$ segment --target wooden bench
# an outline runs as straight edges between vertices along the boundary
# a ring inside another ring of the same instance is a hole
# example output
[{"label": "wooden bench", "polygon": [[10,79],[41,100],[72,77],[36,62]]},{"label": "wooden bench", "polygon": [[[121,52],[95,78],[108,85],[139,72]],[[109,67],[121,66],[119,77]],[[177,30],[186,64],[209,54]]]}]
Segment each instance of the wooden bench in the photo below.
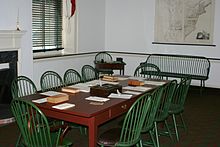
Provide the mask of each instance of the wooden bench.
[{"label": "wooden bench", "polygon": [[161,72],[161,76],[165,77],[182,78],[186,76],[192,76],[190,77],[194,80],[200,80],[201,82],[200,86],[202,91],[202,87],[205,87],[205,82],[209,77],[210,66],[210,62],[208,58],[201,56],[178,55],[167,54],[150,54],[145,62],[150,63],[157,65],[159,68]]}]

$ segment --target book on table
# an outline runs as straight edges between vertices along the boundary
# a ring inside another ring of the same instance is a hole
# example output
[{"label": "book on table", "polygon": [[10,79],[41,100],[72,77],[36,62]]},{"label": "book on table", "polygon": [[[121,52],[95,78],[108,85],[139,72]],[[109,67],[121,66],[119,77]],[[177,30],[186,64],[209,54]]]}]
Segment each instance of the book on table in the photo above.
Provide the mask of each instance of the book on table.
[{"label": "book on table", "polygon": [[59,103],[64,102],[69,100],[69,96],[66,94],[60,94],[56,95],[47,97],[47,102],[52,103]]},{"label": "book on table", "polygon": [[131,86],[143,86],[145,83],[142,81],[130,79],[128,81],[128,85]]},{"label": "book on table", "polygon": [[117,82],[118,80],[118,78],[117,77],[104,75],[102,79],[102,80],[106,81]]},{"label": "book on table", "polygon": [[68,86],[69,87],[63,87],[62,90],[63,92],[76,93],[80,92],[80,90],[76,88]]}]

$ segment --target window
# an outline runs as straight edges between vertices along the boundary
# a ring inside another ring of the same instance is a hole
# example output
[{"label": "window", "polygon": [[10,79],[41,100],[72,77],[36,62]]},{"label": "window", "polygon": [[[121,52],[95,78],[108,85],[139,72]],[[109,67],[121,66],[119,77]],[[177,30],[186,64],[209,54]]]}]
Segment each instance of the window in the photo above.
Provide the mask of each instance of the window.
[{"label": "window", "polygon": [[33,48],[33,52],[38,52],[55,50],[59,50],[63,49],[62,40],[62,11],[63,7],[62,6],[62,1],[64,0],[32,0],[32,36]]}]

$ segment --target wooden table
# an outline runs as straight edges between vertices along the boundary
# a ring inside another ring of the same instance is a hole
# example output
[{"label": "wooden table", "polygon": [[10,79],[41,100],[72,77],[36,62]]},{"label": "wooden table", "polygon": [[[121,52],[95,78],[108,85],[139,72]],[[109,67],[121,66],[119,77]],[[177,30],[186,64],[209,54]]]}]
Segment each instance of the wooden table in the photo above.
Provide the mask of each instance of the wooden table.
[{"label": "wooden table", "polygon": [[124,68],[126,64],[123,62],[114,61],[112,62],[102,62],[104,63],[100,62],[96,62],[95,64],[95,68],[98,69],[109,69],[116,70],[120,70],[120,75],[124,75]]},{"label": "wooden table", "polygon": [[[89,143],[89,147],[94,147],[96,146],[98,131],[98,126],[123,114],[127,112],[130,107],[139,96],[134,96],[130,99],[111,99],[103,104],[104,105],[97,105],[91,104],[92,101],[85,100],[86,97],[90,96],[90,93],[80,92],[79,93],[73,94],[69,93],[69,95],[70,99],[69,99],[68,103],[72,103],[75,104],[75,107],[63,110],[60,110],[52,108],[52,105],[56,105],[57,104],[45,103],[39,104],[35,104],[42,110],[45,115],[49,117],[66,121],[88,126]],[[35,94],[24,98],[29,100],[41,98],[46,97],[44,96],[39,94]],[[124,85],[124,83],[121,84]]]}]

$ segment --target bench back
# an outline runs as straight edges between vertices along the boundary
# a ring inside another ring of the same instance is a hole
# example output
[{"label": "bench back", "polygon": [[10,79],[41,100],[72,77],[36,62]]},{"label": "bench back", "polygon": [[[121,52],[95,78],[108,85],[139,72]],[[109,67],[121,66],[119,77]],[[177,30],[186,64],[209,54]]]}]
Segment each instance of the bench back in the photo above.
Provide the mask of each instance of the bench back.
[{"label": "bench back", "polygon": [[208,77],[210,69],[210,62],[208,58],[200,56],[179,55],[166,54],[150,54],[145,62],[150,63],[157,65],[161,71],[161,74],[165,76],[174,77],[182,77],[190,75],[194,79],[208,80]]}]

